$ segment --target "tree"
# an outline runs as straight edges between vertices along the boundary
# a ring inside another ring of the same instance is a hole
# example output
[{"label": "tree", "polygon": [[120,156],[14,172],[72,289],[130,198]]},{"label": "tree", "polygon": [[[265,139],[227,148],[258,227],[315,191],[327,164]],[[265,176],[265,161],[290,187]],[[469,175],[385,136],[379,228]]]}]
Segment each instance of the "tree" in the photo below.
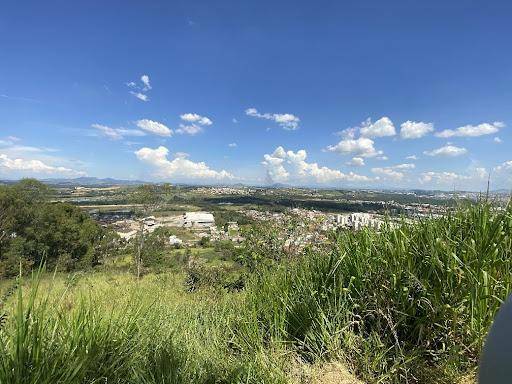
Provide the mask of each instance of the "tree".
[{"label": "tree", "polygon": [[45,185],[35,180],[28,179],[11,186],[0,186],[0,276],[12,276],[18,273],[21,264],[23,270],[28,270],[33,266],[38,266],[45,261],[50,267],[58,265],[70,270],[80,266],[94,266],[98,262],[97,244],[103,237],[104,229],[79,208],[65,203],[57,203],[50,201],[52,191]]},{"label": "tree", "polygon": [[144,240],[145,236],[144,229],[145,224],[144,220],[148,214],[156,209],[161,200],[157,185],[145,184],[144,185],[138,186],[132,193],[130,197],[131,202],[138,205],[135,211],[136,215],[139,219],[139,233],[137,237],[137,248],[134,256],[137,270],[137,279],[140,278],[143,260],[142,257],[144,246]]}]

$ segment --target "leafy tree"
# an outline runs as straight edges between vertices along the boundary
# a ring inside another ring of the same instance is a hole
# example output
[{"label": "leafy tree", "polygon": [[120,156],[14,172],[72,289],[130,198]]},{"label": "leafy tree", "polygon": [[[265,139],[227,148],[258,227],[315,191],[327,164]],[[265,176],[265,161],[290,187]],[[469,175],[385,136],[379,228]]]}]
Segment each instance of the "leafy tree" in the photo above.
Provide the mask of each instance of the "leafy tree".
[{"label": "leafy tree", "polygon": [[67,270],[71,270],[78,267],[93,266],[99,263],[101,248],[97,247],[106,231],[78,207],[63,203],[55,203],[50,201],[52,190],[45,185],[33,179],[26,179],[12,186],[0,186],[0,276],[13,276],[19,272],[20,265],[24,271],[45,262],[51,267],[57,265]]},{"label": "leafy tree", "polygon": [[144,219],[150,212],[154,211],[162,200],[162,196],[160,194],[156,185],[146,184],[137,187],[132,193],[130,197],[130,201],[135,204],[138,204],[139,208],[135,211],[139,219],[139,233],[137,237],[137,251],[134,253],[137,273],[137,278],[140,279],[143,262],[143,257],[145,237],[144,228],[145,224]]}]

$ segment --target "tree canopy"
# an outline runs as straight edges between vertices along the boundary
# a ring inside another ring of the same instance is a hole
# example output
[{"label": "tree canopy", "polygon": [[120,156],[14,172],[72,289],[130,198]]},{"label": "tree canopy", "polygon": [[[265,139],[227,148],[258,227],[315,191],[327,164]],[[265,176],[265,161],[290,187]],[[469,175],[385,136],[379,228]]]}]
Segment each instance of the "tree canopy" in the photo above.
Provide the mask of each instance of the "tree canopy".
[{"label": "tree canopy", "polygon": [[50,199],[52,192],[49,187],[34,179],[25,179],[11,186],[0,186],[0,276],[7,277],[20,273],[20,268],[25,271],[44,262],[50,267],[58,266],[63,269],[70,270],[79,266],[90,266],[99,263],[99,250],[105,237],[109,235],[108,232],[77,207],[66,203],[52,202]]}]

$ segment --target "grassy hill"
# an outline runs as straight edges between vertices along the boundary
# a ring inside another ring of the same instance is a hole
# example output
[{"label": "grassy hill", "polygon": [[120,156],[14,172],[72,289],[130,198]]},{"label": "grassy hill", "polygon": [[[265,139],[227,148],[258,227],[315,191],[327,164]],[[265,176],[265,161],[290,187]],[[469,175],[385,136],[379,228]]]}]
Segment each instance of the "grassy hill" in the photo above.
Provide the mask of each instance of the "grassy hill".
[{"label": "grassy hill", "polygon": [[4,282],[0,326],[0,382],[8,383],[322,383],[340,382],[342,377],[351,382],[354,376],[366,383],[452,383],[475,372],[486,333],[499,306],[512,290],[512,208],[498,212],[486,203],[461,208],[447,217],[384,229],[380,234],[370,230],[338,233],[319,249],[307,250],[302,257],[271,263],[264,263],[246,278],[244,289],[229,289],[216,285],[187,289],[187,271],[171,270],[135,279],[129,272],[105,270],[74,274],[40,275],[22,282]]}]

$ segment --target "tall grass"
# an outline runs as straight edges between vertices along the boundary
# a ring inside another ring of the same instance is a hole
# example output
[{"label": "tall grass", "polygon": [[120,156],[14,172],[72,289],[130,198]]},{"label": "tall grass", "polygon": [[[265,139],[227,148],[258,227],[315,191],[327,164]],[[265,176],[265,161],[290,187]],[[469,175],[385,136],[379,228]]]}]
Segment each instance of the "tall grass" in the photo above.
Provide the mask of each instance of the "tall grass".
[{"label": "tall grass", "polygon": [[299,357],[303,364],[340,360],[368,383],[453,383],[457,377],[475,369],[486,333],[501,303],[512,290],[512,208],[497,212],[487,202],[461,208],[443,218],[386,227],[379,233],[369,230],[337,233],[322,250],[309,250],[303,258],[254,273],[243,292],[229,292],[225,290],[186,291],[184,274],[147,275],[139,282],[128,274],[116,273],[79,274],[69,279],[39,277],[20,284],[3,309],[6,315],[0,326],[0,383],[32,384],[41,383],[290,383],[290,363]]},{"label": "tall grass", "polygon": [[404,223],[398,228],[387,227],[380,234],[366,229],[357,233],[339,232],[328,252],[311,252],[299,262],[286,268],[266,272],[251,285],[248,303],[253,313],[253,321],[259,324],[259,334],[251,333],[255,339],[282,340],[300,351],[305,360],[345,358],[359,375],[371,382],[453,382],[453,376],[474,369],[487,331],[500,305],[512,289],[512,208],[496,212],[487,202],[459,209],[443,218],[410,224]]},{"label": "tall grass", "polygon": [[283,375],[264,355],[236,355],[230,352],[229,343],[234,315],[232,308],[240,299],[234,295],[187,294],[182,284],[183,276],[162,275],[146,277],[140,284],[129,275],[107,275],[86,275],[77,282],[62,279],[50,280],[37,277],[19,288],[16,299],[7,311],[7,321],[0,333],[0,383],[32,384],[39,383],[165,383],[281,383]]}]

